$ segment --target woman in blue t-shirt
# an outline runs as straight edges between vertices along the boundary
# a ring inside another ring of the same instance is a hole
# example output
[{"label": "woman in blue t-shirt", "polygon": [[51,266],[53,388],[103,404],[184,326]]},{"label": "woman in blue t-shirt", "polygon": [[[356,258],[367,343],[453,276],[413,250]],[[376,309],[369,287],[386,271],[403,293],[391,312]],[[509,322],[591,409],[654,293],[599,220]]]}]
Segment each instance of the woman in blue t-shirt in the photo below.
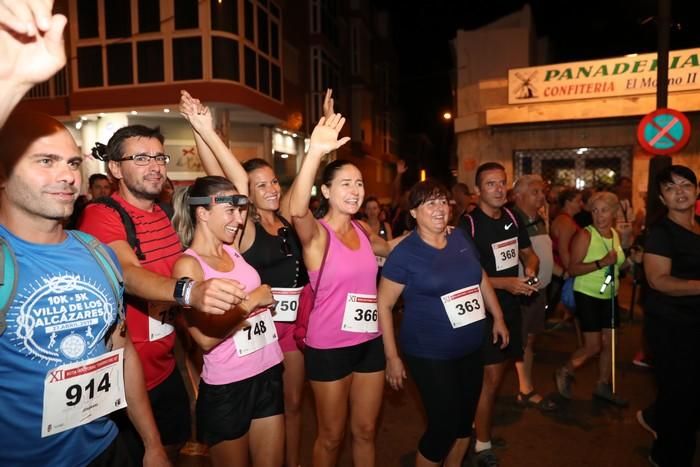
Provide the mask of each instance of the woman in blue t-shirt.
[{"label": "woman in blue t-shirt", "polygon": [[484,319],[488,310],[493,316],[494,322],[492,339],[503,347],[508,346],[509,336],[495,292],[480,265],[477,251],[471,242],[459,231],[447,234],[449,211],[446,188],[433,181],[425,181],[414,186],[409,193],[410,213],[416,224],[416,229],[393,250],[384,267],[378,293],[378,309],[387,362],[386,379],[394,389],[402,388],[406,375],[398,350],[392,323],[392,309],[399,296],[403,294],[405,308],[399,336],[404,360],[418,388],[427,416],[427,428],[419,443],[415,466],[460,465],[468,447],[472,424],[482,385],[483,367],[479,350],[484,338]]}]

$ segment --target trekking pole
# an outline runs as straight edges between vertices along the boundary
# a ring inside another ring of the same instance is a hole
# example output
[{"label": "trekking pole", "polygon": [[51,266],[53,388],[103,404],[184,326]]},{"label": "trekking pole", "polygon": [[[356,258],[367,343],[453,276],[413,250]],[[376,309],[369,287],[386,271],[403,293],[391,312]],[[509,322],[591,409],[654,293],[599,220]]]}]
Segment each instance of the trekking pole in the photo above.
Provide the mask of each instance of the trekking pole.
[{"label": "trekking pole", "polygon": [[615,317],[615,278],[614,263],[609,266],[609,274],[612,276],[611,283],[611,364],[612,376],[611,380],[612,386],[612,391],[613,395],[616,394],[616,373],[615,369],[616,365],[616,340]]}]

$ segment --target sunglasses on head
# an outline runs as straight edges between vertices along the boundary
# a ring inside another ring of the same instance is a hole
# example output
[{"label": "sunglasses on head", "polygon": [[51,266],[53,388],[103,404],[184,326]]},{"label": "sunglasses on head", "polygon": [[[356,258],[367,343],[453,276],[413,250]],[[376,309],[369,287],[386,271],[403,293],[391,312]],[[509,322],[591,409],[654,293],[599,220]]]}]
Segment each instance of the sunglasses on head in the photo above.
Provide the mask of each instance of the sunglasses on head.
[{"label": "sunglasses on head", "polygon": [[204,206],[212,204],[229,204],[234,207],[245,209],[249,206],[249,200],[247,196],[238,194],[233,195],[219,196],[209,196],[191,197],[187,200],[189,205],[204,205]]}]

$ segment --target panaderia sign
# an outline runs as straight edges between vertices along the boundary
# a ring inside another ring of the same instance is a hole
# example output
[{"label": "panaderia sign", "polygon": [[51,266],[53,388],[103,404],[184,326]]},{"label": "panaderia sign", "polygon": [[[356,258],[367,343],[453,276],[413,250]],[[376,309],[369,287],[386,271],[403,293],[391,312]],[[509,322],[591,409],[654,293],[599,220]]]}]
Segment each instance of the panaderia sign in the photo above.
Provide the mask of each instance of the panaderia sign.
[{"label": "panaderia sign", "polygon": [[[582,62],[575,62],[509,70],[508,81],[509,104],[519,104],[632,95],[656,93],[657,53],[647,54]],[[700,48],[669,52],[669,92],[700,89]]]}]

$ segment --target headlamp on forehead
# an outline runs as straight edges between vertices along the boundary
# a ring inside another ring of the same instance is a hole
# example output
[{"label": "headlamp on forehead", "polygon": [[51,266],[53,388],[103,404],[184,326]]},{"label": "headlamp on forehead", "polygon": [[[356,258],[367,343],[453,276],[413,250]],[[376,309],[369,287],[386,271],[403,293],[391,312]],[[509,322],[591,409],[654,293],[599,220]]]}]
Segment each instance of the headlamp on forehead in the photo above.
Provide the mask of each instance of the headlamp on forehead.
[{"label": "headlamp on forehead", "polygon": [[249,200],[247,196],[239,194],[233,194],[235,195],[215,196],[209,196],[191,197],[187,200],[189,205],[199,205],[206,206],[212,204],[229,204],[234,207],[245,208],[249,205]]}]

